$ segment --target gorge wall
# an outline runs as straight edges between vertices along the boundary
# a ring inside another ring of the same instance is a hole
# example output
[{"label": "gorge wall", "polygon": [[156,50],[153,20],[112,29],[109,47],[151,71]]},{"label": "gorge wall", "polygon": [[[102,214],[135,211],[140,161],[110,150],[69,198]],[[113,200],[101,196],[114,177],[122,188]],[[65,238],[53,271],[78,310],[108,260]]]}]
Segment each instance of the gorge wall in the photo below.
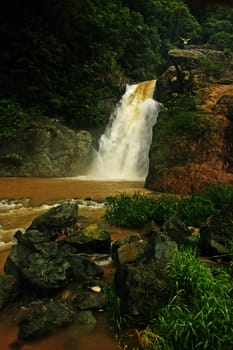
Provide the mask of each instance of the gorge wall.
[{"label": "gorge wall", "polygon": [[31,128],[14,141],[4,143],[0,145],[0,176],[13,176],[52,177],[63,177],[81,175],[84,173],[92,158],[92,137],[90,133],[86,131],[81,131],[77,132],[63,125],[57,121],[45,117],[43,122]]},{"label": "gorge wall", "polygon": [[174,49],[169,51],[170,60],[172,64],[157,81],[156,99],[164,104],[165,108],[159,115],[153,134],[153,139],[149,155],[150,161],[149,171],[145,183],[145,187],[158,191],[165,191],[179,193],[190,193],[194,190],[200,190],[203,185],[216,183],[233,184],[233,73],[233,63],[232,54],[221,51],[205,48],[191,47],[187,50]]}]

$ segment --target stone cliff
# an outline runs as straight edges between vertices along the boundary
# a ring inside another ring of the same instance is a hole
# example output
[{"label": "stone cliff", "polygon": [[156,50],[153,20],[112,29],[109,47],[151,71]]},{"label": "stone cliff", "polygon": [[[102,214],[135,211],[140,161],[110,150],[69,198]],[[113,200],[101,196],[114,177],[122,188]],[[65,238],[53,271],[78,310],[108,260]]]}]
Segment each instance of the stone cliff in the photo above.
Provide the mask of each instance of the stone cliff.
[{"label": "stone cliff", "polygon": [[172,64],[158,80],[155,99],[164,104],[165,108],[160,114],[157,123],[154,128],[152,145],[150,151],[150,163],[148,175],[145,182],[145,187],[158,191],[165,191],[179,193],[190,193],[195,190],[200,190],[203,185],[216,183],[233,184],[233,73],[233,59],[232,54],[210,49],[196,48],[191,48],[187,50],[174,49],[169,51],[169,56]]},{"label": "stone cliff", "polygon": [[85,171],[90,162],[92,155],[92,137],[90,133],[86,131],[82,131],[76,132],[59,123],[58,121],[44,118],[43,123],[31,128],[17,140],[0,145],[0,176],[17,176],[52,177],[61,177],[82,175]]}]

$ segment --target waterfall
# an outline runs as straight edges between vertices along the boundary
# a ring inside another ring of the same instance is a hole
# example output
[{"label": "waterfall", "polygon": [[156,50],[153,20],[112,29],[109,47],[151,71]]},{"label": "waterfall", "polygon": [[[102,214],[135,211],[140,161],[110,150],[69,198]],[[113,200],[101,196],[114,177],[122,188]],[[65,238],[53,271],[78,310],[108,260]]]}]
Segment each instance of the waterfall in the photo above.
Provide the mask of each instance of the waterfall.
[{"label": "waterfall", "polygon": [[99,147],[96,153],[94,161],[90,168],[88,177],[98,180],[143,180],[147,174],[149,163],[149,150],[152,139],[152,128],[156,121],[161,104],[153,99],[153,94],[155,86],[155,80],[151,80],[127,86],[126,91],[112,114],[108,125],[105,132],[101,137],[99,141]]}]

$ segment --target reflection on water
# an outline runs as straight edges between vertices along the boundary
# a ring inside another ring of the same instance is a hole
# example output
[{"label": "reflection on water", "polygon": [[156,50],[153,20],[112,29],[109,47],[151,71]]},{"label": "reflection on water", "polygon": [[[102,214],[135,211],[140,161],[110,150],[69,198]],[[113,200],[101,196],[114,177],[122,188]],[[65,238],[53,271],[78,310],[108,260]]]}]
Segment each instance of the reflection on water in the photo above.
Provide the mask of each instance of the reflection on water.
[{"label": "reflection on water", "polygon": [[[115,240],[132,233],[132,231],[112,227],[104,222],[102,218],[105,208],[103,204],[107,196],[111,196],[124,192],[128,193],[139,192],[145,192],[142,182],[118,182],[84,181],[75,178],[55,179],[33,178],[0,178],[0,273],[3,273],[3,266],[9,252],[9,246],[14,243],[12,240],[13,234],[17,228],[26,229],[34,218],[45,212],[51,207],[63,201],[74,199],[80,200],[80,204],[78,209],[78,213],[80,220],[84,218],[86,224],[97,223],[102,225],[110,232],[112,240]],[[25,344],[19,349],[24,350],[95,350],[103,349],[110,350],[115,350],[119,349],[113,337],[109,332],[109,326],[106,320],[106,314],[96,314],[97,322],[93,327],[82,327],[74,323],[69,327],[61,330],[43,340],[32,343]],[[14,324],[20,312],[20,308],[17,310],[9,310],[8,317],[0,313],[0,350],[13,350],[10,346],[17,338],[18,329]],[[102,267],[104,271],[104,280],[111,280],[115,270],[113,265],[109,264]],[[95,201],[96,205],[90,201],[85,204],[82,200],[88,197]]]},{"label": "reflection on water", "polygon": [[[19,350],[97,350],[101,349],[106,350],[120,350],[114,338],[110,333],[104,316],[100,314],[95,316],[97,320],[96,324],[91,326],[81,326],[78,324],[73,323],[70,327],[62,329],[58,332],[43,339],[35,342],[28,342],[21,345]],[[0,340],[1,350],[13,350],[18,331],[17,327],[8,322],[2,323],[0,318],[0,328],[1,338]]]}]

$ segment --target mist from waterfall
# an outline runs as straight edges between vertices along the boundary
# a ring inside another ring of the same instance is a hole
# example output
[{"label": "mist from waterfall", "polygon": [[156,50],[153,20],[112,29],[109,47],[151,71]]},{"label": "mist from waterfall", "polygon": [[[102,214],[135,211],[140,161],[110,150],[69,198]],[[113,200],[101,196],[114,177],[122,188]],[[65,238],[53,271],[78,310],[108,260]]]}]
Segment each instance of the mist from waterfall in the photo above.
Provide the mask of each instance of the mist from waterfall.
[{"label": "mist from waterfall", "polygon": [[108,125],[105,132],[101,137],[99,141],[99,147],[96,153],[92,164],[88,173],[88,177],[97,180],[143,180],[147,174],[149,163],[149,151],[152,140],[152,129],[157,120],[161,104],[153,99],[153,94],[155,86],[155,80],[151,80],[131,85],[127,85],[126,91],[119,103],[112,114]]}]

